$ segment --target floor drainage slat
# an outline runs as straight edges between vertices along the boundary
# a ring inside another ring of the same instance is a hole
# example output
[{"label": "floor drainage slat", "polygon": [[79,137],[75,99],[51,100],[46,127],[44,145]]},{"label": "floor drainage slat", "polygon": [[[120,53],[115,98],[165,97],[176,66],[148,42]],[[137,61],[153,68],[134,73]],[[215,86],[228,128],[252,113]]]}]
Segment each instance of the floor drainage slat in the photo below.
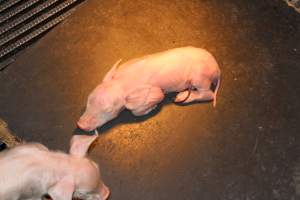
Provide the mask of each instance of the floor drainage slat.
[{"label": "floor drainage slat", "polygon": [[73,3],[77,1],[75,0],[69,0],[67,1],[66,1],[62,4],[60,4],[56,7],[50,10],[39,16],[33,20],[28,23],[24,26],[7,35],[2,35],[4,36],[0,37],[0,46],[1,46],[10,41],[16,38],[22,34],[36,26],[53,16],[61,11]]},{"label": "floor drainage slat", "polygon": [[62,21],[74,11],[74,7],[83,2],[85,0],[15,0],[0,0],[0,72],[15,60],[16,55],[23,49],[31,44],[44,33]]},{"label": "floor drainage slat", "polygon": [[33,5],[34,5],[34,4],[39,2],[39,0],[29,0],[31,1],[26,1],[26,2],[17,6],[0,16],[0,23],[2,23],[12,17],[16,15]]},{"label": "floor drainage slat", "polygon": [[0,57],[3,57],[8,54],[12,52],[24,44],[37,37],[38,36],[51,28],[56,25],[68,16],[70,15],[73,10],[70,10],[65,13],[61,15],[53,20],[40,27],[24,37],[11,44],[2,50],[0,52]]},{"label": "floor drainage slat", "polygon": [[0,27],[0,35],[11,29],[15,27],[21,23],[25,21],[31,17],[39,13],[43,10],[46,9],[55,3],[59,1],[60,0],[49,0],[45,2],[32,9],[31,12],[28,12],[23,14],[17,18],[14,19],[10,21],[3,26]]},{"label": "floor drainage slat", "polygon": [[6,1],[2,0],[0,1],[1,5],[0,8],[0,12],[1,12],[14,5],[23,0],[9,0],[5,2]]}]

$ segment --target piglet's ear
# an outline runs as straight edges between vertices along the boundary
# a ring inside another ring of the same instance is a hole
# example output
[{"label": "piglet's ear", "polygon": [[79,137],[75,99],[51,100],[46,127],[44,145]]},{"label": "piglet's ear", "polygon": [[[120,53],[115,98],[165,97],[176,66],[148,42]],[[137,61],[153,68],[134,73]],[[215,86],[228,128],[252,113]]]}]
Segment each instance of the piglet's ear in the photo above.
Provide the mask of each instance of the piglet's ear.
[{"label": "piglet's ear", "polygon": [[72,200],[73,193],[75,189],[74,180],[74,178],[70,176],[65,176],[67,177],[64,177],[55,184],[50,188],[49,187],[48,193],[51,197],[54,200]]},{"label": "piglet's ear", "polygon": [[72,155],[80,157],[85,157],[91,144],[97,139],[98,135],[98,133],[95,133],[97,134],[91,136],[89,135],[74,135],[71,140],[70,149],[69,153]]},{"label": "piglet's ear", "polygon": [[103,79],[103,82],[106,82],[112,80],[113,77],[117,69],[118,64],[119,65],[122,60],[123,59],[121,59],[117,61],[113,66],[107,73]]}]

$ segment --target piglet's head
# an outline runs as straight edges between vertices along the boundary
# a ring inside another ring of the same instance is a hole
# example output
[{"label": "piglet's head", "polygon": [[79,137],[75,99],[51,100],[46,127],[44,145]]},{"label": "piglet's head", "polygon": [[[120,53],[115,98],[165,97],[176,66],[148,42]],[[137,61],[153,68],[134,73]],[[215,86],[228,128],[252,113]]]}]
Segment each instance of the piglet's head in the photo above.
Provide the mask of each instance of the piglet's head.
[{"label": "piglet's head", "polygon": [[98,136],[98,134],[92,136],[82,135],[77,135],[73,136],[71,141],[70,156],[70,168],[68,169],[66,174],[62,177],[60,181],[53,186],[48,192],[52,199],[70,200],[72,197],[81,199],[92,200],[106,200],[110,194],[108,187],[102,182],[101,177],[100,171],[98,165],[94,162],[86,157],[87,152],[89,147]]},{"label": "piglet's head", "polygon": [[117,68],[121,61],[121,59],[117,61],[107,73],[103,79],[101,84],[96,87],[89,96],[85,111],[78,121],[77,124],[80,129],[87,131],[95,130],[98,127],[102,126],[102,125],[116,117],[124,106],[123,99],[122,88],[121,90],[119,83],[113,80],[116,73]]},{"label": "piglet's head", "polygon": [[88,100],[84,114],[80,118],[77,123],[77,126],[81,129],[87,131],[91,131],[103,125],[107,122],[113,119],[117,116],[124,106],[122,95],[123,95],[121,90],[117,84],[106,83],[102,83],[89,95]]}]

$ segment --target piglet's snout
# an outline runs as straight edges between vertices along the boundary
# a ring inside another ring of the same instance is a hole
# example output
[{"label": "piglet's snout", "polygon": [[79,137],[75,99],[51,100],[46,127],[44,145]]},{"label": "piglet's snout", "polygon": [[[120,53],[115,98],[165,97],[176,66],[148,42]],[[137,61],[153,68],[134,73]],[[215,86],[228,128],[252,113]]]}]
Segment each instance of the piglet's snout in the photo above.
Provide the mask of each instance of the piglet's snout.
[{"label": "piglet's snout", "polygon": [[96,127],[96,120],[89,116],[85,115],[84,115],[81,117],[80,118],[77,123],[78,128],[79,128],[86,131],[91,131],[95,129]]}]

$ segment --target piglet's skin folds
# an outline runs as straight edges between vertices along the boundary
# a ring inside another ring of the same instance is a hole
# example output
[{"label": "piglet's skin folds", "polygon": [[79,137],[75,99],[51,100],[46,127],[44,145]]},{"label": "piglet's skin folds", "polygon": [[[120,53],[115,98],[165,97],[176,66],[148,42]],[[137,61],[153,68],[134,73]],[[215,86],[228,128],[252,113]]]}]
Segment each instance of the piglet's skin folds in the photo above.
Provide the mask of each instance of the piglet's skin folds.
[{"label": "piglet's skin folds", "polygon": [[[117,117],[120,112],[125,108],[130,110],[136,116],[146,115],[155,108],[157,104],[163,100],[166,93],[173,92],[178,92],[174,102],[179,102],[188,103],[196,101],[212,101],[215,107],[217,93],[220,83],[220,79],[221,73],[218,65],[211,53],[203,49],[188,46],[169,50],[145,56],[125,62],[121,65],[121,60],[117,61],[105,76],[102,81],[91,93],[88,97],[87,103],[85,111],[78,121],[77,124],[80,129],[87,131],[93,130],[103,125],[107,122]],[[192,87],[193,91],[187,91]]]}]

